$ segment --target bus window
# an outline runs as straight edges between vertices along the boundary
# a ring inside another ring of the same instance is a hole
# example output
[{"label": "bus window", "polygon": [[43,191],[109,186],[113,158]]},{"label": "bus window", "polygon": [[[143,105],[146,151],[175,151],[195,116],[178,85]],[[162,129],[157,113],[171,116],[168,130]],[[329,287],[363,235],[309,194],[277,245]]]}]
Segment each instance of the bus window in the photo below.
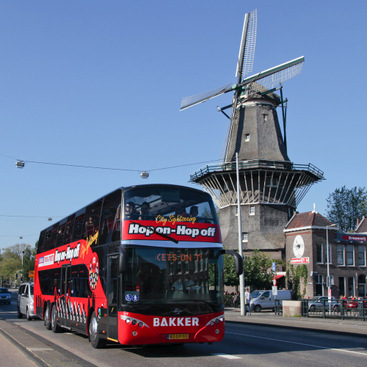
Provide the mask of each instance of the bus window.
[{"label": "bus window", "polygon": [[58,224],[56,224],[47,230],[45,238],[45,248],[48,249],[52,249],[56,247],[56,240],[57,234]]},{"label": "bus window", "polygon": [[77,213],[76,212],[74,225],[73,232],[73,242],[82,239],[84,234],[84,217],[85,211],[83,208],[82,210]]},{"label": "bus window", "polygon": [[87,207],[85,218],[85,227],[84,238],[87,238],[95,236],[99,230],[99,226],[101,213],[102,205],[102,200],[98,200],[98,201],[94,203]]},{"label": "bus window", "polygon": [[59,292],[58,291],[58,285],[60,277],[60,269],[49,269],[51,270],[47,270],[39,271],[39,278],[40,286],[42,294],[47,295],[54,295]]},{"label": "bus window", "polygon": [[68,217],[65,228],[65,232],[64,243],[67,244],[71,242],[72,240],[73,222],[74,224],[75,215],[72,215]]},{"label": "bus window", "polygon": [[45,244],[46,238],[46,230],[45,230],[40,233],[40,236],[37,248],[37,253],[40,253],[46,250],[46,242]]},{"label": "bus window", "polygon": [[191,218],[191,223],[205,223],[218,224],[215,208],[210,197],[205,193],[198,191],[187,190],[186,188],[174,187],[151,186],[145,187],[132,188],[125,193],[124,201],[125,205],[124,216],[124,220],[154,220],[158,222],[168,219],[174,219],[178,222],[182,221],[187,222],[187,218]]},{"label": "bus window", "polygon": [[107,196],[104,200],[100,231],[99,238],[99,243],[102,244],[115,241],[120,239],[120,218],[121,196],[121,190],[118,190]]},{"label": "bus window", "polygon": [[66,228],[66,220],[65,220],[59,224],[57,231],[57,236],[56,240],[57,246],[61,246],[65,244],[64,241],[65,232]]},{"label": "bus window", "polygon": [[81,265],[72,266],[71,273],[72,286],[71,289],[71,295],[75,297],[86,297],[91,296],[91,291],[89,287],[89,278],[88,280],[89,275],[88,270],[85,264],[79,264]]}]

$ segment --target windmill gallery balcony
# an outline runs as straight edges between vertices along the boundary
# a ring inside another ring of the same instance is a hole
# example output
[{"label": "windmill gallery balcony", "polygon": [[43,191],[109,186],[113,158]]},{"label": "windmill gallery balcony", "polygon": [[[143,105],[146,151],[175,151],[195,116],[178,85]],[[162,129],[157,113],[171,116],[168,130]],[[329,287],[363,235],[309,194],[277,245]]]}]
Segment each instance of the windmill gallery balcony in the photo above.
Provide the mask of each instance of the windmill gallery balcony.
[{"label": "windmill gallery balcony", "polygon": [[[251,160],[239,162],[240,188],[241,204],[254,204],[258,203],[267,204],[284,204],[296,208],[313,184],[324,179],[323,172],[311,164],[297,164],[287,161]],[[211,194],[220,208],[237,203],[236,170],[236,162],[228,162],[223,164],[213,165],[208,165],[193,173],[190,177],[191,182],[199,183],[205,190]]]}]

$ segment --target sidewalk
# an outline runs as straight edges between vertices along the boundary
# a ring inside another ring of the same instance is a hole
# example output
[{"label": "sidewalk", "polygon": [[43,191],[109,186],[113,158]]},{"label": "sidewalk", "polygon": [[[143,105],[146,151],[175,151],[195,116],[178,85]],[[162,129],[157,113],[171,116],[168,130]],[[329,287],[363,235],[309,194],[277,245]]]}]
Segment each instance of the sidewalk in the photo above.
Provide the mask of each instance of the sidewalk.
[{"label": "sidewalk", "polygon": [[291,328],[298,328],[317,331],[320,332],[332,332],[355,335],[365,337],[367,337],[367,321],[352,319],[336,319],[312,317],[288,317],[278,316],[271,312],[264,312],[247,314],[246,316],[241,316],[240,309],[238,308],[225,308],[225,318],[226,322],[231,322],[253,324],[268,326],[273,326]]},{"label": "sidewalk", "polygon": [[[2,365],[16,367],[34,366],[43,367],[62,367],[69,366],[92,367],[96,366],[49,341],[35,334],[30,332],[18,325],[0,318],[0,352]],[[9,363],[3,363],[5,355],[5,361],[9,361]]]}]

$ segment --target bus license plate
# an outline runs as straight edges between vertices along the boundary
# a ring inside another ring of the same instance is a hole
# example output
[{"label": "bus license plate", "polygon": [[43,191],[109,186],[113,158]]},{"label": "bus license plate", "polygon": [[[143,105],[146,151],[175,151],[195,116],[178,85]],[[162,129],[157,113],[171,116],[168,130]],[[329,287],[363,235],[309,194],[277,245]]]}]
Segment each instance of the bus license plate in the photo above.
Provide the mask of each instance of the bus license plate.
[{"label": "bus license plate", "polygon": [[189,339],[189,334],[168,334],[167,337],[168,340],[185,340]]}]

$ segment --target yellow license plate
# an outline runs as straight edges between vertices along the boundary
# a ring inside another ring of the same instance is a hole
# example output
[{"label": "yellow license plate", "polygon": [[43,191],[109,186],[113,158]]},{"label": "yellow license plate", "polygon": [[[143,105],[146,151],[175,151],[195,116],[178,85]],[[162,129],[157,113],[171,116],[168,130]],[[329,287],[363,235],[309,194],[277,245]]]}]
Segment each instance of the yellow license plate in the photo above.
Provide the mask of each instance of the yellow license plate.
[{"label": "yellow license plate", "polygon": [[168,340],[182,340],[189,339],[189,334],[168,334],[167,337]]}]

